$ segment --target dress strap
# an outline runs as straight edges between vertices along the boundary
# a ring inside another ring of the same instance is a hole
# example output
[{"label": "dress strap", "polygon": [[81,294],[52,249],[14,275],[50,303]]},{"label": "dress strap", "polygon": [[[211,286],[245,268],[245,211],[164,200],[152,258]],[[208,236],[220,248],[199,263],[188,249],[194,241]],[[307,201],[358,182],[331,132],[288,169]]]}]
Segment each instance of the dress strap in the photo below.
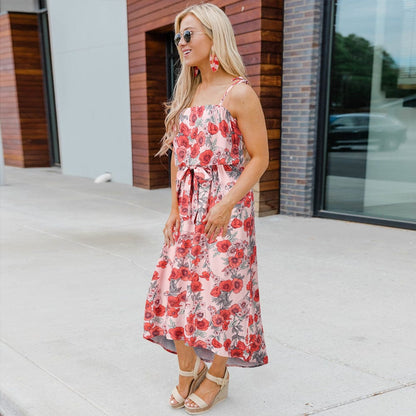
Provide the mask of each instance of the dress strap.
[{"label": "dress strap", "polygon": [[241,77],[236,77],[238,78],[234,78],[231,84],[227,89],[225,93],[221,99],[219,104],[222,105],[224,100],[228,94],[231,89],[236,85],[242,83],[247,83],[249,82],[245,79]]}]

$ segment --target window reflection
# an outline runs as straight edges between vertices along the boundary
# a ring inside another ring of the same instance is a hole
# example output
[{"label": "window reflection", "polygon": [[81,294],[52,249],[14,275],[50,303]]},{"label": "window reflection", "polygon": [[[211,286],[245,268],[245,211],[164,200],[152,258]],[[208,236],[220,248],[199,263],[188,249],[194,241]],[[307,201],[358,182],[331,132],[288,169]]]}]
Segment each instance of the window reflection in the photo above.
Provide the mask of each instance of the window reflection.
[{"label": "window reflection", "polygon": [[327,160],[324,210],[411,221],[416,221],[416,0],[338,0],[336,4],[331,71],[328,121],[327,128]]}]

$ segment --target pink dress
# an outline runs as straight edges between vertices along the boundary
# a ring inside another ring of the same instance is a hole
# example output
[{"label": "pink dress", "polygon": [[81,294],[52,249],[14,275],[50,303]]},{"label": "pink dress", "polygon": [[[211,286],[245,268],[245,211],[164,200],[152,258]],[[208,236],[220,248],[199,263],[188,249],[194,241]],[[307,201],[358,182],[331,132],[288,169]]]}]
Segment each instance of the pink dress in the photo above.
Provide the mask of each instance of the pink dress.
[{"label": "pink dress", "polygon": [[236,121],[221,103],[233,85],[247,81],[241,78],[236,78],[218,105],[197,106],[185,109],[180,115],[179,132],[173,142],[177,169],[176,188],[180,213],[180,230],[175,236],[175,244],[170,247],[164,246],[148,291],[145,309],[144,338],[159,344],[170,352],[177,353],[173,340],[183,340],[189,345],[194,347],[197,354],[205,361],[212,361],[214,354],[229,357],[228,366],[251,367],[260,366],[268,362],[262,326],[257,275],[257,264],[254,225],[254,204],[252,190],[234,206],[226,237],[219,236],[215,241],[208,242],[204,232],[204,224],[207,213],[233,186],[243,170],[244,156],[243,138]]}]

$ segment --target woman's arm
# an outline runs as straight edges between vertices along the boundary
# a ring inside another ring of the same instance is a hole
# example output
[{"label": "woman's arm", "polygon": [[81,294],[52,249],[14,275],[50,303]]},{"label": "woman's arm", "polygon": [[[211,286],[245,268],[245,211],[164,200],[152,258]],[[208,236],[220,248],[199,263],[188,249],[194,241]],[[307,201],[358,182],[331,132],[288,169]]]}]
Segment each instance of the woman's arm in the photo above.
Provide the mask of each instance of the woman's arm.
[{"label": "woman's arm", "polygon": [[232,89],[230,93],[228,108],[233,116],[237,119],[239,127],[244,138],[244,142],[251,159],[231,190],[225,195],[221,201],[211,208],[207,216],[207,222],[205,230],[208,240],[215,239],[222,230],[222,235],[225,236],[233,207],[243,198],[258,181],[265,171],[269,163],[269,158],[267,132],[264,116],[259,99],[253,89],[249,86],[245,84],[240,84]]},{"label": "woman's arm", "polygon": [[177,167],[174,160],[174,155],[172,155],[170,167],[171,177],[171,211],[167,221],[163,230],[165,240],[165,244],[169,246],[174,243],[174,233],[179,231],[180,224],[178,202],[176,188]]}]

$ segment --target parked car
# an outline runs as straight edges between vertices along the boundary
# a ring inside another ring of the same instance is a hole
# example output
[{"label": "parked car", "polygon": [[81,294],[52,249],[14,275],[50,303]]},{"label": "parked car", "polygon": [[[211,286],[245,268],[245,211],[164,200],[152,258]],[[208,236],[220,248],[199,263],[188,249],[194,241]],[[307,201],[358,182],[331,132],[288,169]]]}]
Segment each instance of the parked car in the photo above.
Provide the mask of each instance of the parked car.
[{"label": "parked car", "polygon": [[[377,145],[379,150],[396,150],[406,139],[407,129],[405,125],[395,118],[389,115],[383,114],[355,113],[346,114],[331,115],[329,123],[328,140],[328,145],[330,149],[335,150],[338,148],[368,145]],[[369,137],[369,129],[371,129],[370,140]]]}]

